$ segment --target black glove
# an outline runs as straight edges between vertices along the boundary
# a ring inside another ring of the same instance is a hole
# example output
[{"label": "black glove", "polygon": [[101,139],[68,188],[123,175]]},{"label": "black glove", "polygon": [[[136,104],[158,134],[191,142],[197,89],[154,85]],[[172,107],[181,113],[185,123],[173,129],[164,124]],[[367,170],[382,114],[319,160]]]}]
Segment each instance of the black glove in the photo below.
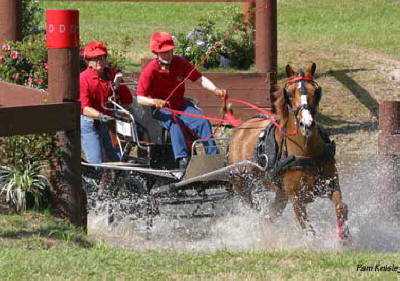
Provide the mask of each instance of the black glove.
[{"label": "black glove", "polygon": [[107,122],[115,120],[115,118],[111,116],[105,115],[101,113],[99,113],[99,121],[102,123],[107,123]]}]

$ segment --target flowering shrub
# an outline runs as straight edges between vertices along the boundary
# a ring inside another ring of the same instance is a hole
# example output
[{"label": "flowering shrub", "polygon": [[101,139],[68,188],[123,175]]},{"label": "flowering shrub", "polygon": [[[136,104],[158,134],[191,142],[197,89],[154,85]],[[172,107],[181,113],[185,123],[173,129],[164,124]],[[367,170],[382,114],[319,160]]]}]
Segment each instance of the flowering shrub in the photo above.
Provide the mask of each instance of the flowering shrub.
[{"label": "flowering shrub", "polygon": [[[255,54],[254,49],[255,45],[253,36],[254,34],[254,22],[248,22],[240,25],[229,38],[224,41],[221,46],[211,53],[208,59],[204,62],[203,67],[207,68],[222,67],[230,67],[240,69],[248,69],[254,62],[254,58]],[[210,19],[200,22],[198,26],[193,29],[186,35],[182,33],[176,35],[176,53],[181,55],[196,65],[203,59],[209,50],[228,33],[232,27],[240,23],[243,17],[243,13],[235,13],[228,11],[230,19],[227,29],[221,30],[216,30],[215,23]]]},{"label": "flowering shrub", "polygon": [[43,34],[40,34],[28,37],[24,42],[7,42],[1,47],[2,55],[2,62],[0,65],[0,79],[9,82],[41,89],[47,89],[48,76],[47,71],[48,67],[47,58],[47,51],[45,47],[45,39]]},{"label": "flowering shrub", "polygon": [[[181,55],[191,62],[192,64],[197,65],[204,58],[206,54],[218,41],[219,36],[215,30],[215,23],[210,20],[199,22],[199,26],[194,28],[193,30],[186,35],[182,33],[176,35],[176,53]],[[203,67],[207,68],[211,68],[218,67],[220,63],[220,55],[218,51],[211,53],[208,59],[204,62]]]}]

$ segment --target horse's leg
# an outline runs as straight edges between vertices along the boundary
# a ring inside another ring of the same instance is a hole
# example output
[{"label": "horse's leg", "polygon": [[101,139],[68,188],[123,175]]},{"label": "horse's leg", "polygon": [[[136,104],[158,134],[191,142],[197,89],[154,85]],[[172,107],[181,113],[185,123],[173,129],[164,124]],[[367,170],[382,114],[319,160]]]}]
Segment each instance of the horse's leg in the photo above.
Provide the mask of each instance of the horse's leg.
[{"label": "horse's leg", "polygon": [[305,201],[301,198],[297,196],[296,196],[292,199],[294,212],[299,222],[302,229],[308,234],[315,235],[315,231],[314,230],[310,224],[307,224],[307,216],[306,205]]},{"label": "horse's leg", "polygon": [[271,207],[270,220],[273,221],[282,214],[282,213],[286,206],[288,201],[288,197],[282,189],[280,186],[279,189],[276,191],[274,201],[271,205]]},{"label": "horse's leg", "polygon": [[338,234],[339,238],[343,240],[343,239],[347,239],[351,237],[347,223],[348,212],[348,208],[346,204],[342,201],[341,191],[339,190],[335,190],[332,194],[331,199],[335,207],[336,217],[337,215]]},{"label": "horse's leg", "polygon": [[253,202],[250,190],[251,189],[247,188],[246,180],[240,177],[235,176],[230,179],[230,180],[232,184],[234,192],[238,193],[250,207],[253,207]]}]

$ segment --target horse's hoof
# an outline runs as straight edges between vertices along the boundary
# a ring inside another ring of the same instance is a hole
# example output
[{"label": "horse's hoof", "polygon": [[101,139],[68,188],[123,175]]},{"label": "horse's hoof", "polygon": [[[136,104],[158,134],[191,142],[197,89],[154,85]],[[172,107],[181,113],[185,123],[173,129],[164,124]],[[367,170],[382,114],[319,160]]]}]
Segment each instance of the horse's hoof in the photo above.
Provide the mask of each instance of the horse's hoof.
[{"label": "horse's hoof", "polygon": [[345,248],[348,248],[352,246],[353,245],[353,241],[351,237],[351,236],[347,237],[343,237],[345,238],[339,240],[340,245]]},{"label": "horse's hoof", "polygon": [[349,230],[348,226],[347,225],[343,228],[343,232],[341,237],[339,237],[340,244],[344,247],[349,247],[351,246],[353,242],[352,237]]},{"label": "horse's hoof", "polygon": [[312,226],[310,225],[309,224],[306,230],[306,236],[311,238],[315,238],[316,236],[316,232]]}]

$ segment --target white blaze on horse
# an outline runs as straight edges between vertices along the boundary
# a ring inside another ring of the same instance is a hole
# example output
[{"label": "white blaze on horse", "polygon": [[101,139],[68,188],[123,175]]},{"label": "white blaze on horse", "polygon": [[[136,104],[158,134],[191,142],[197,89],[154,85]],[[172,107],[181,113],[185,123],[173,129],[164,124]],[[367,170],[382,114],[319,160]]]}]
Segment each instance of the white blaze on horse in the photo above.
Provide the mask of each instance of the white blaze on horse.
[{"label": "white blaze on horse", "polygon": [[313,80],[316,66],[313,62],[306,70],[294,71],[290,65],[286,66],[287,79],[284,80],[280,88],[275,94],[276,100],[275,104],[278,114],[277,120],[269,118],[260,117],[249,119],[237,128],[229,145],[228,165],[248,160],[256,161],[259,167],[266,167],[263,171],[253,165],[236,168],[231,174],[231,180],[234,190],[240,194],[252,205],[253,199],[251,194],[255,180],[262,183],[265,188],[276,193],[269,217],[273,220],[282,213],[289,199],[293,202],[294,212],[303,230],[314,232],[307,220],[306,204],[313,201],[317,196],[328,196],[334,205],[336,214],[340,239],[351,238],[347,224],[347,205],[343,203],[335,161],[335,145],[329,139],[315,119],[322,92],[320,86]]}]

